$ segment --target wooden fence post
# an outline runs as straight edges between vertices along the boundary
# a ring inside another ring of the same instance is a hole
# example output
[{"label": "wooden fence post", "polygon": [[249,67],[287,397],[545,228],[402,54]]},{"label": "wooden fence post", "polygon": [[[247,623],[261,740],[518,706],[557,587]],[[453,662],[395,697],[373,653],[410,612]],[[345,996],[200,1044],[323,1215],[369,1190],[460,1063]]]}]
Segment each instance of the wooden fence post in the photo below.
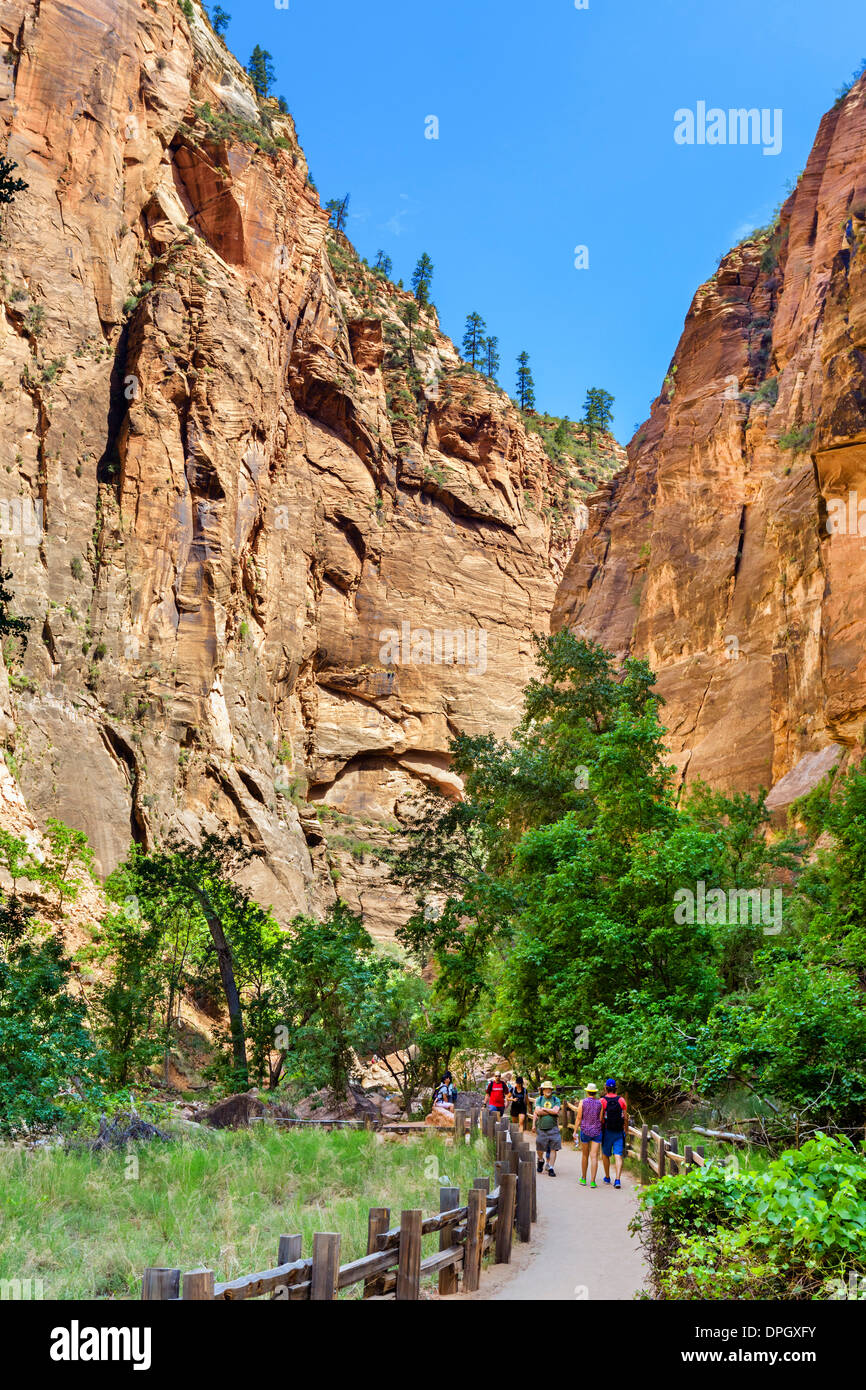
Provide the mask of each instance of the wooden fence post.
[{"label": "wooden fence post", "polygon": [[508,1173],[503,1175],[499,1185],[500,1193],[496,1227],[495,1250],[495,1263],[510,1264],[517,1195],[517,1179],[514,1174]]},{"label": "wooden fence post", "polygon": [[465,1142],[466,1122],[466,1112],[464,1108],[455,1108],[454,1115],[455,1127],[454,1131],[455,1135],[455,1144],[461,1144]]},{"label": "wooden fence post", "polygon": [[649,1129],[648,1125],[644,1123],[641,1128],[640,1155],[640,1160],[642,1164],[646,1164],[648,1160],[648,1137]]},{"label": "wooden fence post", "polygon": [[[368,1222],[367,1255],[377,1253],[380,1248],[379,1239],[389,1229],[390,1217],[390,1208],[370,1208],[368,1215]],[[364,1281],[363,1298],[368,1299],[380,1292],[382,1276],[375,1276]]]},{"label": "wooden fence post", "polygon": [[277,1264],[282,1265],[299,1261],[302,1257],[302,1237],[299,1233],[289,1235],[281,1235],[279,1239],[278,1248]]},{"label": "wooden fence post", "polygon": [[417,1301],[420,1297],[420,1276],[423,1211],[416,1209],[401,1212],[401,1218],[398,1257],[396,1292],[395,1296],[397,1301]]},{"label": "wooden fence post", "polygon": [[694,1165],[693,1162],[693,1149],[691,1145],[685,1145],[685,1169],[687,1173],[691,1170]]},{"label": "wooden fence post", "polygon": [[496,1158],[500,1161],[506,1161],[507,1155],[507,1136],[500,1126],[496,1128]]},{"label": "wooden fence post", "polygon": [[479,1108],[473,1104],[469,1112],[469,1126],[470,1142],[474,1141],[477,1136],[479,1119]]},{"label": "wooden fence post", "polygon": [[486,1217],[486,1195],[480,1188],[473,1188],[468,1191],[468,1214],[466,1232],[463,1287],[466,1292],[476,1291],[480,1284],[484,1229]]},{"label": "wooden fence post", "polygon": [[668,1152],[678,1153],[678,1137],[675,1135],[671,1135],[668,1140],[667,1147]]},{"label": "wooden fence post", "polygon": [[328,1233],[316,1232],[313,1237],[312,1267],[310,1297],[311,1301],[332,1301],[336,1299],[341,1237],[340,1233]]},{"label": "wooden fence post", "polygon": [[482,1189],[488,1196],[490,1192],[490,1179],[487,1177],[479,1177],[474,1180],[473,1185],[474,1188]]},{"label": "wooden fence post", "polygon": [[661,1178],[665,1175],[666,1163],[666,1141],[660,1133],[657,1141],[658,1161],[658,1177]]},{"label": "wooden fence post", "polygon": [[518,1239],[522,1242],[528,1242],[531,1238],[532,1182],[532,1159],[522,1158],[519,1162],[517,1185],[517,1229]]},{"label": "wooden fence post", "polygon": [[695,1152],[701,1156],[702,1160],[705,1156],[705,1146],[703,1144],[695,1146]]},{"label": "wooden fence post", "polygon": [[150,1267],[144,1270],[142,1285],[142,1300],[153,1301],[165,1301],[179,1298],[180,1282],[180,1270],[155,1267]]},{"label": "wooden fence post", "polygon": [[[454,1264],[439,1271],[438,1282],[438,1291],[441,1297],[456,1293],[458,1289],[458,1271]],[[459,1187],[440,1187],[440,1212],[452,1210],[459,1206],[460,1192]],[[455,1227],[452,1223],[441,1228],[439,1245],[440,1251],[451,1248],[455,1243],[454,1235]]]},{"label": "wooden fence post", "polygon": [[202,1268],[183,1273],[182,1296],[184,1301],[208,1301],[214,1299],[214,1275],[212,1271]]},{"label": "wooden fence post", "polygon": [[501,1181],[503,1174],[508,1171],[504,1162],[498,1161],[494,1163],[494,1188],[501,1188]]},{"label": "wooden fence post", "polygon": [[531,1184],[531,1211],[530,1218],[533,1223],[537,1221],[537,1163],[533,1152],[530,1151],[528,1160]]}]

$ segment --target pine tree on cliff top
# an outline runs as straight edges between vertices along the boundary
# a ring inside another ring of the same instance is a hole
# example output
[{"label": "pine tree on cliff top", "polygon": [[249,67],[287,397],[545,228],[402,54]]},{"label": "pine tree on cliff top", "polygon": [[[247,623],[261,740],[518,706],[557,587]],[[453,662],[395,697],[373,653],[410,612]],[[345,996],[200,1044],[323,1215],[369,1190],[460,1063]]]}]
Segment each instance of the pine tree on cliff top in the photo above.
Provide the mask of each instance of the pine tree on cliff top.
[{"label": "pine tree on cliff top", "polygon": [[536,402],[534,382],[529,363],[529,354],[524,350],[517,359],[518,366],[517,377],[517,399],[522,410],[534,410]]},{"label": "pine tree on cliff top", "polygon": [[584,418],[583,422],[588,434],[590,447],[592,447],[595,432],[603,433],[608,430],[612,422],[613,412],[612,408],[616,397],[603,388],[589,388],[586,393],[584,405]]},{"label": "pine tree on cliff top", "polygon": [[498,372],[500,367],[500,357],[498,349],[498,339],[495,335],[486,339],[484,346],[484,374],[492,380],[496,378]]},{"label": "pine tree on cliff top", "polygon": [[486,325],[483,319],[476,311],[467,316],[462,346],[464,355],[471,365],[475,369],[483,354],[485,343]]},{"label": "pine tree on cliff top", "polygon": [[343,199],[330,199],[326,205],[325,210],[329,216],[329,223],[336,231],[345,233],[350,197],[348,193]]},{"label": "pine tree on cliff top", "polygon": [[211,21],[214,32],[218,37],[222,37],[226,31],[231,20],[231,16],[222,6],[218,5],[214,9]]},{"label": "pine tree on cliff top", "polygon": [[273,64],[272,55],[256,44],[247,66],[247,71],[252,81],[256,93],[260,100],[266,99],[275,79],[275,72]]},{"label": "pine tree on cliff top", "polygon": [[419,304],[425,305],[429,304],[429,294],[434,268],[432,261],[428,254],[424,252],[419,259],[413,273],[411,282],[415,297]]}]

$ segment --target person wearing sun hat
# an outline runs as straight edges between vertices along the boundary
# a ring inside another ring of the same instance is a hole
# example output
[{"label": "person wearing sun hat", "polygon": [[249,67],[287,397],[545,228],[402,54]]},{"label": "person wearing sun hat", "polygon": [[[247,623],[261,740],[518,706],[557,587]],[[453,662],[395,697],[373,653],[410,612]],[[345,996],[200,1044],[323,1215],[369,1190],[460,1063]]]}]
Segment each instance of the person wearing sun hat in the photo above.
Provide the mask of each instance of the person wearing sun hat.
[{"label": "person wearing sun hat", "polygon": [[540,1093],[535,1102],[533,1117],[533,1128],[537,1133],[536,1144],[537,1172],[542,1173],[547,1160],[547,1171],[550,1176],[555,1176],[556,1155],[561,1150],[562,1144],[558,1120],[561,1109],[561,1100],[555,1093],[553,1084],[549,1079],[541,1082]]},{"label": "person wearing sun hat", "polygon": [[580,1146],[582,1153],[582,1170],[579,1185],[586,1186],[588,1166],[591,1160],[590,1187],[595,1189],[602,1136],[602,1117],[603,1105],[597,1094],[599,1088],[591,1081],[585,1086],[586,1096],[579,1102],[575,1127],[575,1150]]}]

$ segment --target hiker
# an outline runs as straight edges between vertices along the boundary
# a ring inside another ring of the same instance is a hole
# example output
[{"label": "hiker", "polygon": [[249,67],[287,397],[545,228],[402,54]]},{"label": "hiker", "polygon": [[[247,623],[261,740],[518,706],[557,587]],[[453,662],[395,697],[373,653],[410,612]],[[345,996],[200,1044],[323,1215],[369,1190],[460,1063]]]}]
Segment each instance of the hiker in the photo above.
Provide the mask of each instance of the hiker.
[{"label": "hiker", "polygon": [[615,1078],[607,1078],[605,1085],[605,1095],[601,1102],[602,1110],[602,1160],[605,1174],[603,1182],[610,1185],[610,1158],[615,1156],[615,1180],[613,1184],[614,1188],[621,1188],[621,1178],[628,1121],[626,1100],[618,1095]]},{"label": "hiker", "polygon": [[591,1082],[585,1086],[586,1096],[580,1100],[577,1110],[574,1144],[576,1150],[580,1147],[582,1154],[582,1170],[579,1185],[586,1186],[588,1167],[591,1159],[590,1188],[595,1188],[602,1137],[602,1127],[603,1101],[598,1098],[598,1087]]},{"label": "hiker", "polygon": [[488,1083],[486,1089],[486,1099],[490,1112],[495,1111],[501,1117],[504,1112],[506,1099],[509,1089],[502,1076],[501,1070],[497,1069],[494,1073],[493,1077]]},{"label": "hiker", "polygon": [[553,1082],[543,1081],[540,1088],[540,1093],[536,1100],[533,1115],[533,1129],[537,1131],[536,1147],[537,1169],[539,1173],[543,1172],[546,1159],[548,1176],[556,1176],[555,1169],[556,1156],[562,1146],[558,1119],[561,1108],[561,1101],[554,1091]]},{"label": "hiker", "polygon": [[511,1120],[518,1123],[521,1131],[525,1131],[528,1110],[527,1103],[527,1094],[523,1077],[519,1075],[515,1077],[514,1085],[510,1089],[512,1099],[510,1109]]},{"label": "hiker", "polygon": [[446,1071],[434,1092],[433,1099],[433,1107],[441,1109],[453,1114],[458,1094],[457,1089],[454,1085],[451,1071]]}]

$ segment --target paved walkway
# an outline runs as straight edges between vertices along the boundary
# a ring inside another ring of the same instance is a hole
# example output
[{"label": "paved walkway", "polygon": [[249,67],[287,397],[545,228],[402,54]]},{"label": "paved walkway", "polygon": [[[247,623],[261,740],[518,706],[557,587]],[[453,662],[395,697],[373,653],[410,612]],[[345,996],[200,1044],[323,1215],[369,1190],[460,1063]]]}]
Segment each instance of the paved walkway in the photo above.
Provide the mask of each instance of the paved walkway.
[{"label": "paved walkway", "polygon": [[515,1238],[511,1265],[486,1268],[479,1292],[456,1297],[486,1301],[613,1300],[631,1300],[644,1285],[646,1268],[638,1242],[626,1229],[637,1208],[634,1158],[625,1164],[622,1189],[604,1186],[600,1164],[597,1190],[578,1186],[581,1156],[568,1143],[563,1149],[556,1164],[557,1176],[554,1180],[545,1173],[537,1175],[538,1222],[533,1227],[532,1243],[522,1246]]}]

